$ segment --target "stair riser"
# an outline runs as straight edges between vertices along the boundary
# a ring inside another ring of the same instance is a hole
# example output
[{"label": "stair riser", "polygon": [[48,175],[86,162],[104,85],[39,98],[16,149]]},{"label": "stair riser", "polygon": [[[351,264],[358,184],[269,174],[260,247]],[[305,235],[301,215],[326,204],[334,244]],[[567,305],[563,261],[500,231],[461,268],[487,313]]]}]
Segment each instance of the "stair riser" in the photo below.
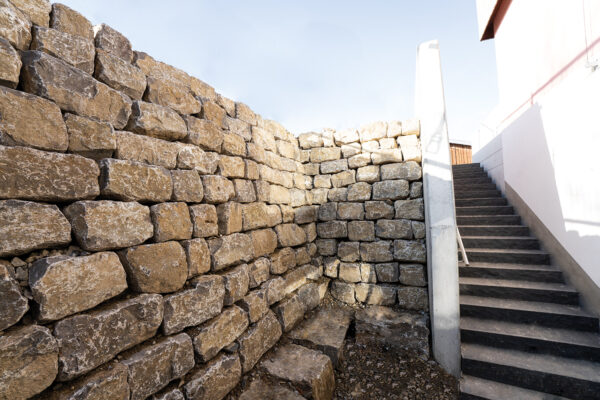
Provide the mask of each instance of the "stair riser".
[{"label": "stair riser", "polygon": [[519,270],[495,268],[484,268],[472,267],[459,267],[459,273],[461,277],[485,278],[494,279],[501,279],[525,281],[530,281],[552,283],[565,283],[561,271]]},{"label": "stair riser", "polygon": [[455,199],[455,203],[456,207],[484,206],[503,206],[508,204],[506,199],[501,197],[495,197],[493,198],[489,198],[467,199]]},{"label": "stair riser", "polygon": [[477,191],[494,190],[498,189],[494,183],[487,182],[479,183],[467,183],[469,184],[457,183],[455,180],[454,184],[454,188],[455,192]]},{"label": "stair riser", "polygon": [[467,248],[476,248],[499,249],[513,249],[536,250],[540,249],[539,241],[533,238],[529,239],[491,238],[470,238],[466,237],[462,238],[464,246]]},{"label": "stair riser", "polygon": [[496,286],[489,286],[465,284],[460,284],[460,294],[477,296],[528,301],[537,302],[543,302],[570,305],[579,305],[579,300],[578,293],[553,290],[516,288]]},{"label": "stair riser", "polygon": [[600,393],[600,384],[594,382],[582,380],[564,376],[529,370],[463,358],[462,363],[462,367],[463,373],[486,379],[493,380],[511,385],[581,400],[585,400],[598,399],[598,393]]},{"label": "stair riser", "polygon": [[598,323],[598,319],[590,317],[561,314],[538,312],[534,311],[514,310],[474,305],[468,305],[462,304],[460,307],[461,315],[466,316],[487,319],[492,319],[510,322],[521,323],[533,323],[548,327],[563,329],[572,329],[590,332],[598,332],[599,328]]},{"label": "stair riser", "polygon": [[462,191],[454,193],[455,199],[476,198],[484,198],[501,197],[501,193],[497,190],[474,190],[472,191]]},{"label": "stair riser", "polygon": [[520,226],[494,226],[490,227],[486,226],[459,226],[459,229],[461,236],[529,236],[529,228],[524,226]]},{"label": "stair riser", "polygon": [[455,187],[462,186],[474,185],[483,184],[493,184],[493,182],[489,177],[485,176],[481,177],[467,178],[459,178],[453,177],[453,182]]},{"label": "stair riser", "polygon": [[461,329],[461,341],[465,343],[473,343],[500,348],[510,349],[532,353],[541,354],[546,354],[591,361],[600,361],[600,349],[592,347],[578,345],[562,342],[558,342],[527,337],[521,337],[502,334]]},{"label": "stair riser", "polygon": [[[498,252],[494,253],[471,251],[467,251],[467,256],[470,262],[506,263],[536,265],[550,265],[550,257],[546,254],[530,254],[503,252],[500,248]],[[459,259],[462,260],[462,258],[459,251]]]},{"label": "stair riser", "polygon": [[469,208],[457,207],[456,212],[457,216],[470,216],[493,215],[513,215],[514,211],[513,207],[509,206],[490,206],[486,207],[467,207]]},{"label": "stair riser", "polygon": [[463,216],[457,216],[457,222],[459,226],[462,225],[519,225],[521,222],[519,216],[513,215],[509,215],[505,216],[473,216],[469,217]]}]

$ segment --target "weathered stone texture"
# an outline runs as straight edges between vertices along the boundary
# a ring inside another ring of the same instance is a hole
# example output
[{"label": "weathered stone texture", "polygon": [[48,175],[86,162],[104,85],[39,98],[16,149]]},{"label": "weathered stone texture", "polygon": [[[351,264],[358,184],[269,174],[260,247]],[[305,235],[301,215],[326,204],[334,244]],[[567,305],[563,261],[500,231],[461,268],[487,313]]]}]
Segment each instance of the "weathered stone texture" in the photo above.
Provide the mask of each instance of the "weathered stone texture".
[{"label": "weathered stone texture", "polygon": [[267,290],[261,289],[249,292],[243,299],[239,301],[239,306],[246,311],[251,325],[261,319],[263,315],[269,311],[269,307],[267,302],[266,291]]},{"label": "weathered stone texture", "polygon": [[156,104],[140,101],[134,101],[131,110],[131,116],[127,125],[127,129],[133,132],[165,140],[181,140],[187,136],[187,128],[183,119],[174,111],[166,107]]},{"label": "weathered stone texture", "polygon": [[40,26],[49,27],[50,13],[52,8],[49,0],[10,0],[10,2],[24,14],[28,17],[33,24]]},{"label": "weathered stone texture", "polygon": [[253,251],[254,257],[258,257],[268,255],[272,253],[276,249],[277,245],[277,236],[275,232],[271,229],[264,229],[260,230],[255,230],[250,233],[253,244]]},{"label": "weathered stone texture", "polygon": [[373,184],[373,191],[372,196],[373,200],[395,200],[408,197],[409,193],[409,183],[405,180],[388,180],[386,181],[378,182]]},{"label": "weathered stone texture", "polygon": [[421,199],[403,200],[399,200],[394,203],[395,209],[395,218],[405,218],[415,220],[424,220],[424,203],[422,197]]},{"label": "weathered stone texture", "polygon": [[117,136],[109,123],[103,122],[88,118],[66,113],[64,118],[68,133],[68,152],[97,160],[104,158],[110,158],[117,147]]},{"label": "weathered stone texture", "polygon": [[222,145],[224,138],[224,133],[219,127],[211,121],[197,118],[190,116],[186,116],[185,118],[189,132],[187,139],[188,142],[201,147],[206,150],[218,152],[221,152]]},{"label": "weathered stone texture", "polygon": [[395,240],[394,243],[394,259],[400,261],[415,262],[424,263],[426,260],[426,249],[425,244],[419,241]]},{"label": "weathered stone texture", "polygon": [[0,36],[9,41],[11,45],[15,47],[19,50],[27,50],[31,41],[31,29],[32,25],[29,17],[7,0],[0,0]]},{"label": "weathered stone texture", "polygon": [[355,295],[357,300],[363,303],[375,305],[393,305],[396,301],[396,288],[392,286],[387,286],[364,283],[360,283],[355,286]]},{"label": "weathered stone texture", "polygon": [[192,170],[171,170],[171,175],[173,186],[172,200],[193,203],[198,203],[202,201],[204,194],[202,180],[196,171]]},{"label": "weathered stone texture", "polygon": [[353,304],[356,302],[355,295],[355,289],[353,284],[335,280],[331,282],[331,289],[330,287],[332,297],[336,299],[349,304]]},{"label": "weathered stone texture", "polygon": [[212,269],[216,271],[220,270],[232,265],[242,262],[247,262],[253,260],[253,245],[250,236],[242,233],[236,233],[227,236],[211,239],[208,242],[211,254],[212,265]]},{"label": "weathered stone texture", "polygon": [[196,353],[204,363],[216,356],[221,349],[235,341],[246,329],[249,324],[247,315],[239,306],[233,306],[223,310],[220,314],[200,327],[190,331]]},{"label": "weathered stone texture", "polygon": [[100,49],[114,56],[122,59],[128,63],[131,63],[133,56],[132,47],[130,41],[122,34],[106,24],[101,24],[93,27],[94,33],[94,42],[97,49]]},{"label": "weathered stone texture", "polygon": [[170,169],[175,168],[180,148],[178,144],[155,138],[123,131],[118,131],[115,133],[116,141],[116,147],[115,158],[140,162],[147,164],[159,166]]},{"label": "weathered stone texture", "polygon": [[180,85],[150,76],[147,76],[147,87],[144,93],[144,100],[156,104],[167,107],[176,111],[181,114],[194,114],[199,113],[202,107],[200,101],[195,98],[190,88],[184,85]]},{"label": "weathered stone texture", "polygon": [[268,258],[264,257],[259,258],[249,265],[248,269],[249,279],[249,288],[256,288],[264,282],[269,279],[271,262]]},{"label": "weathered stone texture", "polygon": [[123,364],[117,363],[109,363],[108,365],[97,370],[74,381],[69,382],[68,386],[56,387],[49,389],[39,397],[49,400],[122,400],[129,399],[130,392],[128,382],[128,369]]},{"label": "weathered stone texture", "polygon": [[100,181],[102,195],[114,199],[126,201],[155,202],[164,202],[170,200],[172,193],[172,184],[170,172],[163,167],[147,165],[139,162],[113,159],[104,159],[100,161],[101,174]]},{"label": "weathered stone texture", "polygon": [[243,372],[245,373],[251,370],[256,364],[262,356],[267,351],[276,344],[282,334],[281,327],[275,315],[272,311],[268,310],[265,316],[238,338],[238,342],[240,347],[239,352],[241,360]]},{"label": "weathered stone texture", "polygon": [[407,287],[400,287],[397,289],[398,303],[400,307],[405,308],[411,310],[428,311],[428,301],[429,303],[427,288],[405,286]]},{"label": "weathered stone texture", "polygon": [[204,175],[202,178],[204,190],[204,198],[207,203],[223,203],[228,201],[235,196],[235,190],[232,182],[228,179],[218,175]]},{"label": "weathered stone texture", "polygon": [[410,286],[426,286],[427,282],[425,278],[424,266],[420,264],[401,264],[399,268],[399,279],[400,283]]},{"label": "weathered stone texture", "polygon": [[69,34],[76,35],[89,39],[93,39],[94,37],[93,29],[91,23],[82,15],[76,11],[62,4],[56,3],[52,5],[52,9],[50,23],[50,27]]},{"label": "weathered stone texture", "polygon": [[113,55],[101,49],[96,49],[94,77],[101,82],[116,90],[123,92],[133,100],[141,100],[147,85],[146,77],[141,70],[123,59]]},{"label": "weathered stone texture", "polygon": [[347,229],[347,221],[330,221],[317,224],[317,232],[319,237],[324,239],[343,238],[347,237],[348,232]]},{"label": "weathered stone texture", "polygon": [[191,238],[193,228],[188,207],[184,202],[176,203],[163,203],[154,205],[150,207],[150,212],[152,221],[154,228],[154,236],[153,238],[155,242],[162,242],[172,240],[182,240]]},{"label": "weathered stone texture", "polygon": [[295,246],[303,244],[306,242],[306,233],[302,228],[295,224],[282,224],[275,227],[275,229],[278,238],[278,242],[281,247]]},{"label": "weathered stone texture", "polygon": [[349,221],[347,226],[348,232],[348,239],[352,241],[375,241],[375,226],[373,221]]},{"label": "weathered stone texture", "polygon": [[8,87],[12,89],[16,88],[19,82],[19,75],[22,64],[19,53],[14,49],[8,40],[0,37],[0,84]]},{"label": "weathered stone texture", "polygon": [[89,74],[94,73],[94,62],[95,50],[93,41],[82,37],[43,27],[34,26],[32,30],[32,41],[30,45],[30,49],[44,52],[54,57],[58,58],[75,67]]},{"label": "weathered stone texture", "polygon": [[387,262],[393,260],[391,245],[391,241],[377,241],[373,242],[365,242],[360,244],[360,248],[361,260],[369,262]]},{"label": "weathered stone texture", "polygon": [[216,208],[214,205],[208,204],[199,204],[197,205],[193,205],[189,207],[190,216],[193,224],[193,236],[203,238],[203,237],[218,236],[218,218]]},{"label": "weathered stone texture", "polygon": [[284,386],[268,383],[260,379],[255,379],[240,396],[238,400],[301,400],[305,399],[296,392]]},{"label": "weathered stone texture", "polygon": [[27,298],[23,296],[18,283],[11,275],[6,267],[0,264],[0,331],[1,331],[17,323],[29,309]]},{"label": "weathered stone texture", "polygon": [[185,378],[186,384],[182,387],[187,400],[221,400],[237,385],[241,378],[242,370],[238,354],[221,354],[221,355],[202,367],[189,373]]},{"label": "weathered stone texture", "polygon": [[412,229],[411,222],[405,219],[391,220],[379,219],[375,225],[376,235],[377,237],[387,239],[412,239]]},{"label": "weathered stone texture", "polygon": [[231,305],[240,300],[248,293],[249,283],[248,264],[242,264],[222,275],[224,280],[225,290],[224,305]]}]

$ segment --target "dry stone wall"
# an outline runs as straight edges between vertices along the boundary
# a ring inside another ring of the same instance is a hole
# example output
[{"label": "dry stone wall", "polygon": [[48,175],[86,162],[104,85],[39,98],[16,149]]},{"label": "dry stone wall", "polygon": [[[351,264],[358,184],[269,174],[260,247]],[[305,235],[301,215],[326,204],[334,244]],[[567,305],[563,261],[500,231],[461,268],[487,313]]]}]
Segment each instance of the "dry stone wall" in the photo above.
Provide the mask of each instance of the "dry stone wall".
[{"label": "dry stone wall", "polygon": [[93,27],[85,17],[66,6],[42,0],[0,0],[0,399],[222,399],[272,346],[324,298],[328,285],[315,242],[317,235],[316,218],[307,218],[303,212],[312,202],[312,177],[304,173],[309,154],[299,148],[298,140],[278,123],[260,117],[247,106],[224,97],[207,84],[144,53],[133,50],[127,38],[106,24]]}]

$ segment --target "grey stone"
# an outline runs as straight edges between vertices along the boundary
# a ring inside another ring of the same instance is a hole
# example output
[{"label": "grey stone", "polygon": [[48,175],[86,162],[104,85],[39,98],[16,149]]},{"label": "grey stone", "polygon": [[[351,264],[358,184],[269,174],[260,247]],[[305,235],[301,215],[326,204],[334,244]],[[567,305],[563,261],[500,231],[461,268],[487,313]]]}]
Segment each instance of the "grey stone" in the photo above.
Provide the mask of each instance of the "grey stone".
[{"label": "grey stone", "polygon": [[29,309],[27,298],[22,295],[18,282],[10,275],[8,268],[1,264],[0,265],[0,331],[1,331],[17,323]]},{"label": "grey stone", "polygon": [[222,400],[232,389],[236,387],[241,378],[242,372],[239,355],[235,354],[221,354],[213,360],[198,369],[192,370],[186,377],[184,381],[187,382],[183,387],[186,400]]},{"label": "grey stone", "polygon": [[352,262],[360,260],[359,247],[359,242],[340,242],[337,250],[337,254],[340,260],[346,262]]},{"label": "grey stone", "polygon": [[398,303],[400,307],[411,310],[426,311],[428,310],[428,304],[429,302],[427,288],[405,286],[407,287],[400,287],[397,289]]},{"label": "grey stone", "polygon": [[364,207],[365,205],[365,218],[370,220],[389,219],[394,218],[394,208],[391,204],[391,202],[381,201],[366,201]]},{"label": "grey stone", "polygon": [[317,228],[318,236],[321,238],[326,239],[343,238],[347,237],[347,221],[330,221],[328,222],[318,223]]},{"label": "grey stone", "polygon": [[284,386],[268,383],[260,379],[255,379],[242,393],[239,398],[239,400],[301,400],[305,399],[296,392]]},{"label": "grey stone", "polygon": [[356,302],[355,295],[355,285],[350,283],[343,282],[335,280],[331,282],[331,287],[330,289],[332,297],[345,303],[349,304],[353,304]]},{"label": "grey stone", "polygon": [[395,200],[408,197],[409,193],[409,186],[408,181],[404,180],[389,180],[385,181],[379,182],[373,184],[373,192],[372,196],[373,200]]},{"label": "grey stone", "polygon": [[364,208],[362,203],[354,202],[356,203],[347,202],[349,203],[343,202],[338,204],[338,207],[337,211],[339,219],[346,220],[359,220],[364,219]]},{"label": "grey stone", "polygon": [[360,244],[361,260],[369,262],[387,262],[393,260],[391,245],[391,241],[376,241],[374,242],[364,242]]},{"label": "grey stone", "polygon": [[422,263],[426,262],[426,249],[425,244],[419,241],[399,240],[394,240],[394,259],[398,261],[415,262]]},{"label": "grey stone", "polygon": [[396,301],[396,288],[391,286],[378,285],[366,283],[358,283],[355,288],[355,294],[357,301],[372,305],[393,305]]},{"label": "grey stone", "polygon": [[425,276],[424,266],[420,264],[400,264],[399,273],[399,280],[403,285],[424,287],[427,283]]},{"label": "grey stone", "polygon": [[412,229],[410,220],[403,219],[389,220],[381,219],[376,222],[375,228],[375,233],[377,237],[385,239],[412,239]]},{"label": "grey stone", "polygon": [[381,180],[388,180],[403,179],[409,181],[413,181],[421,179],[422,175],[421,167],[417,162],[413,161],[409,161],[402,163],[395,163],[383,165],[381,167]]},{"label": "grey stone", "polygon": [[421,197],[420,199],[406,200],[399,200],[395,202],[395,218],[403,218],[415,220],[424,220],[424,205],[423,200]]},{"label": "grey stone", "polygon": [[332,202],[328,203],[326,203],[319,206],[318,213],[318,219],[321,221],[331,221],[336,219],[337,217],[337,213],[338,203]]},{"label": "grey stone", "polygon": [[399,281],[399,276],[398,263],[391,262],[393,263],[387,263],[375,264],[375,269],[378,281],[388,283],[395,283]]},{"label": "grey stone", "polygon": [[318,251],[319,254],[323,256],[329,256],[336,255],[337,253],[337,241],[334,239],[318,239],[317,241],[316,239],[316,244]]},{"label": "grey stone", "polygon": [[348,239],[352,241],[375,241],[375,226],[373,221],[348,221]]},{"label": "grey stone", "polygon": [[321,174],[335,174],[344,171],[348,171],[348,161],[345,159],[338,159],[340,160],[322,162],[320,166],[320,170]]},{"label": "grey stone", "polygon": [[426,235],[425,230],[425,224],[422,222],[415,221],[411,221],[412,228],[414,237],[416,239],[424,239]]}]

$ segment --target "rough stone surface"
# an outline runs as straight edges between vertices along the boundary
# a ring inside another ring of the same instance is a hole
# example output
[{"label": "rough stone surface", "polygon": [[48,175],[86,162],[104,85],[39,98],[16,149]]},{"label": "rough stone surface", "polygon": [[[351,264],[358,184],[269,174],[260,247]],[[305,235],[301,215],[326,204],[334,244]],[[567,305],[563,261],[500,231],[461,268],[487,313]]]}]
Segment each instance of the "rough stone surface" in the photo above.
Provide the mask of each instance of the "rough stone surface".
[{"label": "rough stone surface", "polygon": [[267,301],[270,306],[280,301],[285,295],[285,290],[287,285],[286,280],[280,277],[276,277],[265,282],[260,286],[265,289],[267,293]]},{"label": "rough stone surface", "polygon": [[109,123],[97,121],[96,120],[67,113],[64,118],[68,133],[68,152],[97,160],[104,158],[110,158],[117,147],[117,136]]},{"label": "rough stone surface", "polygon": [[164,297],[164,318],[162,326],[162,330],[165,335],[168,335],[179,332],[185,328],[198,325],[218,315],[222,310],[225,292],[224,282],[222,277],[217,275],[207,275],[195,278],[191,284],[195,287],[170,295]]},{"label": "rough stone surface", "polygon": [[0,257],[12,256],[26,253],[38,249],[64,245],[70,242],[70,234],[71,228],[69,223],[57,206],[17,200],[5,200],[0,202]]},{"label": "rough stone surface", "polygon": [[248,264],[242,264],[222,275],[224,279],[225,290],[224,305],[231,305],[240,300],[248,293],[249,283]]},{"label": "rough stone surface", "polygon": [[178,242],[171,241],[169,242],[143,245],[126,249],[121,252],[120,256],[128,276],[131,289],[138,292],[155,293],[167,293],[176,291],[182,288],[187,278],[188,270],[185,252],[182,247]]},{"label": "rough stone surface", "polygon": [[396,201],[394,205],[395,209],[395,218],[405,218],[415,220],[424,220],[424,203],[422,198],[420,199],[404,200],[400,200]]},{"label": "rough stone surface", "polygon": [[31,23],[28,17],[11,3],[9,0],[0,0],[0,36],[9,41],[11,45],[15,47],[19,50],[27,50],[31,41]]},{"label": "rough stone surface", "polygon": [[356,302],[355,295],[355,289],[354,284],[342,282],[335,280],[331,282],[331,287],[330,289],[332,297],[345,303],[349,304],[353,304]]},{"label": "rough stone surface", "polygon": [[298,293],[280,302],[273,310],[276,314],[284,332],[290,331],[303,317],[306,311],[306,307]]},{"label": "rough stone surface", "polygon": [[232,182],[227,178],[217,175],[203,175],[202,179],[204,190],[204,198],[206,202],[215,204],[216,203],[223,203],[228,201],[235,196],[235,190]]},{"label": "rough stone surface", "polygon": [[360,182],[350,186],[348,191],[347,198],[348,201],[368,201],[371,197],[371,185],[365,182]]},{"label": "rough stone surface", "polygon": [[261,366],[271,375],[284,380],[292,382],[302,395],[317,400],[332,399],[335,386],[335,382],[333,369],[331,361],[328,357],[317,351],[293,344],[289,344],[281,347],[276,351],[273,357],[262,362]]},{"label": "rough stone surface", "polygon": [[216,208],[218,220],[218,229],[220,235],[226,235],[242,231],[242,206],[236,202],[226,202],[218,205]]},{"label": "rough stone surface", "polygon": [[242,206],[243,230],[250,230],[259,228],[263,228],[269,226],[268,213],[268,207],[263,203],[253,203],[245,205]]},{"label": "rough stone surface", "polygon": [[189,211],[193,226],[193,236],[203,238],[203,237],[218,236],[218,217],[215,205],[205,204],[199,204],[197,205],[193,205],[189,207]]},{"label": "rough stone surface", "polygon": [[267,301],[266,294],[266,290],[257,290],[249,292],[239,303],[239,305],[247,314],[251,325],[261,319],[263,315],[269,311],[269,307]]},{"label": "rough stone surface", "polygon": [[155,242],[163,242],[171,240],[182,240],[191,238],[193,228],[188,207],[184,202],[175,202],[173,203],[163,203],[154,205],[150,207],[150,212],[152,221],[154,228],[154,236],[153,238]]},{"label": "rough stone surface", "polygon": [[360,220],[364,218],[364,208],[362,203],[357,203],[346,202],[338,204],[338,218],[344,220]]},{"label": "rough stone surface", "polygon": [[269,259],[265,257],[261,257],[254,261],[253,263],[249,264],[248,272],[249,276],[249,288],[255,288],[259,286],[264,282],[269,279],[270,273],[270,269],[271,263]]},{"label": "rough stone surface", "polygon": [[411,222],[405,219],[389,220],[381,219],[376,222],[375,229],[376,236],[380,238],[389,239],[412,239],[412,229]]},{"label": "rough stone surface", "polygon": [[146,90],[144,93],[144,100],[148,102],[164,106],[176,111],[181,114],[194,114],[199,113],[202,107],[200,101],[195,98],[192,91],[188,86],[180,85],[150,76],[148,76]]},{"label": "rough stone surface", "polygon": [[189,373],[185,378],[186,384],[182,387],[187,400],[221,400],[237,385],[241,378],[242,372],[239,355],[235,354],[221,354],[221,355],[202,367]]},{"label": "rough stone surface", "polygon": [[44,52],[54,57],[58,58],[75,67],[89,74],[93,74],[94,70],[94,64],[95,48],[92,40],[86,39],[80,36],[73,35],[56,30],[38,26],[34,26],[32,30],[32,41],[30,45],[30,49]]},{"label": "rough stone surface", "polygon": [[426,286],[427,282],[425,278],[424,266],[420,264],[401,264],[399,268],[399,279],[400,283],[410,286]]},{"label": "rough stone surface", "polygon": [[123,364],[117,363],[110,363],[106,367],[102,367],[95,371],[74,381],[69,382],[68,386],[63,386],[59,388],[52,388],[45,392],[40,397],[50,400],[120,400],[129,399],[130,389],[127,381],[128,375],[128,369]]},{"label": "rough stone surface", "polygon": [[268,383],[260,379],[255,379],[249,386],[240,396],[238,400],[301,400],[305,399],[296,392],[286,387]]},{"label": "rough stone surface", "polygon": [[253,244],[253,251],[254,257],[258,257],[268,255],[272,253],[276,249],[277,245],[277,236],[275,232],[271,229],[264,229],[260,230],[255,230],[250,233]]},{"label": "rough stone surface", "polygon": [[361,260],[369,262],[387,262],[393,260],[391,245],[391,241],[377,241],[373,242],[369,242],[361,243],[360,246]]},{"label": "rough stone surface", "polygon": [[272,311],[268,310],[264,316],[237,339],[240,347],[239,352],[241,360],[243,372],[245,373],[251,370],[256,364],[262,356],[266,352],[277,343],[282,334],[282,329],[275,315]]},{"label": "rough stone surface", "polygon": [[116,145],[115,158],[134,161],[147,164],[160,166],[168,169],[172,169],[176,167],[178,154],[180,150],[178,144],[155,138],[123,131],[118,131],[115,133],[116,139]]},{"label": "rough stone surface", "polygon": [[330,221],[317,224],[317,232],[319,237],[325,239],[342,238],[347,237],[347,221]]},{"label": "rough stone surface", "polygon": [[192,170],[173,170],[171,173],[171,177],[173,184],[172,200],[186,202],[197,203],[202,201],[204,195],[202,181],[197,172]]},{"label": "rough stone surface", "polygon": [[127,125],[127,129],[133,132],[165,140],[181,140],[187,136],[187,128],[183,119],[174,111],[166,107],[156,104],[140,101],[134,101],[131,110],[131,116]]},{"label": "rough stone surface", "polygon": [[366,201],[365,204],[365,218],[371,220],[386,219],[390,219],[394,218],[394,208],[389,202],[381,201]]},{"label": "rough stone surface", "polygon": [[233,306],[223,310],[220,314],[200,327],[190,331],[196,353],[204,363],[216,356],[220,350],[234,341],[245,331],[249,324],[247,315],[239,306]]},{"label": "rough stone surface", "polygon": [[186,116],[185,118],[189,132],[187,139],[188,142],[201,147],[206,150],[220,152],[224,138],[224,133],[219,127],[211,121],[197,118],[190,116]]},{"label": "rough stone surface", "polygon": [[417,162],[413,161],[409,161],[402,163],[397,163],[382,165],[381,168],[381,180],[402,179],[412,181],[416,180],[421,179],[422,175],[421,168]]},{"label": "rough stone surface", "polygon": [[18,282],[11,276],[8,269],[4,265],[0,264],[0,331],[5,329],[17,323],[29,309],[27,298],[22,295]]},{"label": "rough stone surface", "polygon": [[401,162],[403,159],[403,155],[400,149],[395,148],[393,149],[384,149],[373,152],[371,156],[373,164],[380,164]]},{"label": "rough stone surface", "polygon": [[82,15],[76,11],[62,4],[56,3],[52,5],[52,9],[50,23],[51,28],[74,35],[78,35],[87,39],[93,39],[94,37],[93,29],[91,23]]},{"label": "rough stone surface", "polygon": [[217,271],[238,263],[251,261],[253,258],[253,244],[250,236],[242,233],[236,233],[227,236],[211,239],[208,242],[211,254],[212,268],[213,270]]},{"label": "rough stone surface", "polygon": [[101,194],[112,199],[127,201],[154,202],[164,202],[170,200],[172,193],[172,184],[170,172],[162,167],[148,165],[134,161],[130,161],[111,159],[102,159],[100,163],[101,172],[100,183]]},{"label": "rough stone surface", "polygon": [[377,305],[393,305],[396,301],[396,288],[392,286],[388,286],[363,283],[358,283],[355,288],[355,295],[357,300],[362,303]]},{"label": "rough stone surface", "polygon": [[391,283],[395,283],[399,281],[399,276],[398,263],[383,263],[377,264],[375,266],[376,275],[379,282]]},{"label": "rough stone surface", "polygon": [[9,41],[3,38],[0,38],[0,84],[8,87],[12,89],[16,88],[19,82],[19,76],[22,63],[19,54],[12,46]]},{"label": "rough stone surface", "polygon": [[274,252],[271,256],[270,272],[273,274],[282,274],[296,266],[296,259],[294,249],[287,247]]},{"label": "rough stone surface", "polygon": [[409,183],[405,180],[388,180],[386,181],[378,182],[373,184],[373,192],[372,196],[373,200],[395,200],[408,197],[409,193]]},{"label": "rough stone surface", "polygon": [[149,208],[133,202],[104,201],[82,201],[74,203],[64,209],[65,214],[71,223],[74,235],[81,247],[89,251],[97,251],[128,247],[142,243],[153,235],[153,227],[151,222]]},{"label": "rough stone surface", "polygon": [[398,303],[400,307],[405,308],[410,310],[427,311],[428,309],[428,293],[426,288],[416,287],[412,287],[407,286],[397,288]]},{"label": "rough stone surface", "polygon": [[282,224],[275,227],[275,230],[277,234],[279,246],[283,247],[294,246],[300,245],[306,243],[306,233],[302,228],[295,224]]},{"label": "rough stone surface", "polygon": [[321,163],[320,170],[321,174],[336,174],[340,172],[348,170],[348,161],[345,159],[339,159],[341,160],[329,161]]},{"label": "rough stone surface", "polygon": [[81,199],[93,198],[99,194],[98,178],[100,170],[94,161],[80,156],[46,152],[22,147],[6,147],[0,145],[0,198],[13,198],[44,201],[69,201]]},{"label": "rough stone surface", "polygon": [[413,262],[417,262],[422,263],[426,262],[426,249],[425,244],[419,241],[395,240],[394,243],[394,259],[400,261]]},{"label": "rough stone surface", "polygon": [[375,226],[373,221],[349,221],[347,226],[348,232],[348,239],[352,241],[363,241],[363,242],[375,240]]},{"label": "rough stone surface", "polygon": [[136,297],[111,304],[95,311],[66,318],[56,323],[53,333],[61,350],[59,358],[59,372],[58,379],[62,381],[69,380],[89,371],[111,359],[119,353],[153,336],[162,322],[163,312],[163,303],[162,296],[154,294],[143,294]]},{"label": "rough stone surface", "polygon": [[97,49],[96,52],[94,76],[96,79],[114,89],[124,93],[134,100],[141,100],[147,85],[146,77],[140,69],[131,64],[127,61],[101,49]]},{"label": "rough stone surface", "polygon": [[38,305],[38,315],[41,320],[46,321],[57,320],[69,315],[89,309],[119,294],[127,288],[126,274],[117,255],[112,252],[99,252],[88,256],[76,257],[57,256],[40,259],[32,264],[29,275],[29,283],[34,299]]},{"label": "rough stone surface", "polygon": [[129,63],[131,63],[133,56],[132,47],[130,41],[122,34],[106,24],[101,24],[94,27],[94,41],[96,48],[104,51]]},{"label": "rough stone surface", "polygon": [[40,26],[48,27],[49,25],[50,13],[52,8],[50,2],[47,0],[10,0],[12,4],[28,17],[33,24]]},{"label": "rough stone surface", "polygon": [[55,339],[47,328],[36,325],[28,325],[8,332],[0,337],[0,377],[0,398],[7,399],[25,399],[41,392],[52,383],[57,374],[58,345]]}]

